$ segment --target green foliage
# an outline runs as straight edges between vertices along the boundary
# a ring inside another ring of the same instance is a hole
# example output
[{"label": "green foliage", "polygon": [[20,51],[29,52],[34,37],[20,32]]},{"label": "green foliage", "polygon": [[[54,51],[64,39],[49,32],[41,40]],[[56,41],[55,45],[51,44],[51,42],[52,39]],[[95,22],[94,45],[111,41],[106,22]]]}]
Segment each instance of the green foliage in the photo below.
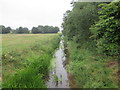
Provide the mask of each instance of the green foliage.
[{"label": "green foliage", "polygon": [[92,3],[84,2],[79,2],[75,3],[75,4],[72,10],[73,11],[67,11],[64,16],[64,21],[62,25],[63,25],[63,30],[64,28],[63,33],[66,37],[67,35],[68,40],[73,40],[78,43],[82,44],[83,43],[87,43],[85,42],[89,41],[89,36],[90,38],[91,33],[89,29],[89,27],[98,19],[97,10],[98,12],[97,4],[99,3],[95,3],[91,2]]},{"label": "green foliage", "polygon": [[120,38],[120,2],[113,2],[109,4],[102,4],[98,5],[102,8],[101,9],[99,12],[100,16],[99,15],[99,20],[96,24],[91,27],[91,30],[93,34],[93,36],[97,43],[98,51],[107,55],[109,55],[114,56],[112,55],[118,56],[120,53],[120,42],[119,44]]},{"label": "green foliage", "polygon": [[13,31],[13,33],[20,34],[26,34],[30,33],[28,28],[24,27],[26,28],[21,27],[17,28],[17,29]]},{"label": "green foliage", "polygon": [[40,25],[37,27],[33,27],[32,29],[32,33],[36,34],[39,33],[56,33],[60,30],[59,29],[58,27],[48,26],[47,25],[45,26]]},{"label": "green foliage", "polygon": [[2,25],[0,25],[0,34],[6,34],[10,33],[11,29],[10,27],[6,27]]},{"label": "green foliage", "polygon": [[[79,2],[75,2],[77,3],[74,3],[72,11],[67,11],[64,15],[64,21],[62,25],[64,30],[63,31],[66,49],[68,49],[70,63],[68,67],[69,72],[75,77],[75,80],[79,88],[118,88],[119,77],[115,75],[119,72],[117,63],[118,57],[120,57],[120,42],[119,44],[120,38],[120,2],[111,2],[97,3],[93,2],[89,3]],[[113,65],[107,66],[108,62],[115,62]]]},{"label": "green foliage", "polygon": [[46,26],[39,25],[38,27],[33,27],[31,31],[26,27],[22,28],[24,27],[20,27],[16,29],[15,30],[10,28],[11,27],[6,27],[2,25],[0,25],[0,34],[6,34],[10,33],[15,34],[27,34],[31,33],[35,34],[42,33],[57,33],[61,30],[59,30],[59,27],[55,26],[56,27],[46,25]]},{"label": "green foliage", "polygon": [[9,80],[4,81],[3,86],[3,87],[12,88],[43,88],[47,87],[45,85],[45,81],[44,83],[43,77],[45,77],[45,76],[48,71],[49,64],[50,62],[51,56],[50,56],[46,54],[47,55],[43,55],[36,58],[36,56],[30,60],[32,62],[29,62],[29,66],[26,62],[27,66],[25,69],[21,70],[19,70],[19,71],[15,73],[15,75],[9,78]]},{"label": "green foliage", "polygon": [[[68,44],[68,48],[70,57],[70,63],[68,67],[68,71],[73,75],[74,75],[77,85],[77,87],[82,88],[118,88],[118,80],[115,79],[117,78],[112,76],[116,69],[115,68],[115,67],[109,68],[111,67],[107,67],[106,62],[109,62],[107,61],[111,59],[110,58],[101,56],[97,56],[99,55],[95,54],[95,50],[94,52],[86,49],[81,48],[77,48],[78,45],[77,44],[73,42],[69,42]],[[118,67],[116,65],[117,69]]]},{"label": "green foliage", "polygon": [[[3,78],[2,87],[5,88],[45,88],[47,87],[45,83],[46,76],[48,75],[49,71],[50,63],[53,57],[53,54],[55,50],[59,45],[60,38],[59,35],[50,35],[50,36],[46,34],[43,38],[42,34],[40,39],[37,35],[32,35],[32,36],[33,37],[35,38],[30,40],[33,40],[31,45],[27,45],[27,47],[23,47],[19,50],[20,49],[16,50],[17,48],[13,50],[11,49],[13,48],[8,49],[6,49],[10,51],[5,51],[2,56],[3,64]],[[27,39],[31,37],[31,36],[31,35],[25,35],[26,36],[21,36],[24,37]],[[24,41],[21,37],[20,35],[17,35],[17,38],[23,41]],[[19,43],[20,42],[15,42],[14,44],[14,48],[17,43]],[[9,43],[4,43],[7,44],[11,44]],[[8,41],[8,37],[7,35],[7,39]],[[26,43],[22,43],[24,44],[26,45]],[[8,47],[3,48],[4,49]],[[33,42],[34,41],[35,39],[35,42]],[[9,41],[12,42],[14,41]],[[4,36],[3,38],[5,38]],[[14,38],[16,38],[15,36]]]}]

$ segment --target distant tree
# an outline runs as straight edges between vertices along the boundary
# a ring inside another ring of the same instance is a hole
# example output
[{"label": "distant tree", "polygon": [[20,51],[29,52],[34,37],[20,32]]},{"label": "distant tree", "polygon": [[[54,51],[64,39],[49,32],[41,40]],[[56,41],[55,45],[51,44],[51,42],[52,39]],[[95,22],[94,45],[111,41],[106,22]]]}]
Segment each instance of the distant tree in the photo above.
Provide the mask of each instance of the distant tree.
[{"label": "distant tree", "polygon": [[41,33],[41,31],[39,31],[39,29],[35,27],[32,28],[32,33],[34,34]]},{"label": "distant tree", "polygon": [[25,34],[29,33],[29,29],[25,27],[26,28],[20,27],[18,28],[14,31],[14,33],[21,34]]},{"label": "distant tree", "polygon": [[16,33],[16,29],[12,29],[10,33],[12,34]]},{"label": "distant tree", "polygon": [[32,33],[36,34],[39,33],[58,33],[59,29],[58,27],[48,26],[49,25],[44,26],[40,25],[37,27],[33,27],[32,29]]},{"label": "distant tree", "polygon": [[6,27],[6,33],[10,33],[10,31],[13,30],[9,27]]},{"label": "distant tree", "polygon": [[5,26],[1,25],[0,26],[0,34],[2,34],[4,29],[5,29]]},{"label": "distant tree", "polygon": [[23,30],[23,32],[27,34],[28,33],[30,32],[28,28],[24,27]]},{"label": "distant tree", "polygon": [[11,29],[10,27],[6,27],[2,25],[0,27],[0,33],[2,34],[6,34],[10,33]]},{"label": "distant tree", "polygon": [[48,26],[44,26],[44,33],[58,33],[59,29],[58,27]]},{"label": "distant tree", "polygon": [[58,27],[54,27],[54,33],[58,33],[59,32],[59,28]]},{"label": "distant tree", "polygon": [[44,33],[45,28],[43,27],[45,26],[40,25],[37,27],[40,33]]}]

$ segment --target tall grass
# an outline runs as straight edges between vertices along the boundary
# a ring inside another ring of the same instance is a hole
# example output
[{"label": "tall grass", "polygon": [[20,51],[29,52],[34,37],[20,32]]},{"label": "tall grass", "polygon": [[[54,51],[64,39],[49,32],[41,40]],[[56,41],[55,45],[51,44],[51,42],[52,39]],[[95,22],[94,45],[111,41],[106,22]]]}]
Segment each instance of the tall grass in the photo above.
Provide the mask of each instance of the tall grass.
[{"label": "tall grass", "polygon": [[[49,70],[50,62],[53,57],[53,54],[55,50],[59,45],[60,38],[59,35],[48,35],[42,36],[42,39],[39,39],[40,37],[41,36],[37,37],[37,36],[33,39],[30,39],[35,41],[30,41],[33,42],[26,46],[24,44],[23,47],[25,49],[13,49],[13,50],[9,48],[7,52],[5,49],[3,56],[2,55],[3,61],[3,80],[2,87],[5,88],[46,88],[45,80],[48,74]],[[29,39],[29,37],[30,36],[27,36],[28,38],[25,39]],[[15,46],[16,48],[18,47],[16,46]],[[35,39],[36,37],[36,40],[34,40]],[[19,43],[18,40],[17,42]],[[19,38],[21,38],[20,36]]]},{"label": "tall grass", "polygon": [[68,49],[69,53],[70,63],[68,67],[68,71],[74,76],[77,84],[77,87],[82,88],[116,88],[120,87],[118,85],[118,79],[117,74],[115,77],[115,72],[116,74],[118,70],[118,66],[117,64],[112,66],[111,64],[110,68],[107,64],[109,64],[108,62],[112,61],[112,58],[108,57],[102,56],[97,55],[96,51],[94,51],[94,47],[92,51],[90,49],[86,49],[82,47],[78,48],[78,45],[72,41],[70,42],[68,42]]}]

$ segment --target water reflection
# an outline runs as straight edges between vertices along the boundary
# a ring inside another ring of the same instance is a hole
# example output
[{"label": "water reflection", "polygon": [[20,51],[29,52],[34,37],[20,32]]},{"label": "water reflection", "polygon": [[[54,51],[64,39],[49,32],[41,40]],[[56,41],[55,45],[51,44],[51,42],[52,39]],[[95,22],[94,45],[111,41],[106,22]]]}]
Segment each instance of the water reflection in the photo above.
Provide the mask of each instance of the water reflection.
[{"label": "water reflection", "polygon": [[52,69],[51,70],[49,76],[49,81],[47,82],[48,88],[69,88],[69,84],[67,72],[65,68],[65,64],[66,66],[65,61],[66,59],[64,51],[63,39],[62,41],[61,39],[59,48],[55,53],[55,59],[56,57],[55,63],[55,67]]}]

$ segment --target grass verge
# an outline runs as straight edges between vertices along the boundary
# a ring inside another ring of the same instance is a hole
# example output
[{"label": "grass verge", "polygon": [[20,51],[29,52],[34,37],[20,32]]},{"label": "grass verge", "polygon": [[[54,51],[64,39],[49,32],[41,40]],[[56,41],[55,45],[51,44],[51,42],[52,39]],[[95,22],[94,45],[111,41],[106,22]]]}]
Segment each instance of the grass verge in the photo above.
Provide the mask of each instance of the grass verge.
[{"label": "grass verge", "polygon": [[82,88],[117,88],[119,87],[118,82],[118,62],[116,58],[116,60],[111,57],[109,57],[98,54],[93,50],[87,49],[82,48],[84,47],[79,47],[78,49],[78,45],[75,43],[71,41],[72,42],[68,42],[68,46],[67,46],[68,48],[70,63],[68,67],[68,71],[73,75],[77,84],[77,87]]}]

